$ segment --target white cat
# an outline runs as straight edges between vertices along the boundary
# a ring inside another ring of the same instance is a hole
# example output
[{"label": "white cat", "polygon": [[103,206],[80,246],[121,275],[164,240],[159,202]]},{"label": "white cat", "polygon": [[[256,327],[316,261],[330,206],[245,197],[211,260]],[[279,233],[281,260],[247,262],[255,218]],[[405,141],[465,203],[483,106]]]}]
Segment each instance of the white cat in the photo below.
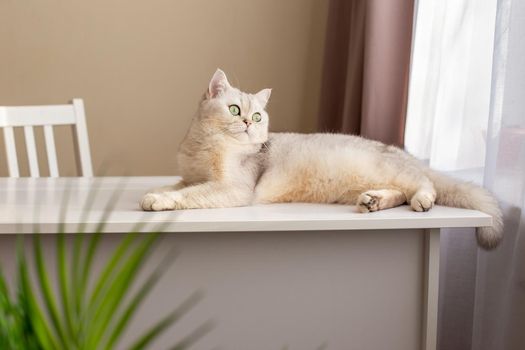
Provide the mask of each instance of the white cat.
[{"label": "white cat", "polygon": [[265,109],[271,93],[271,89],[264,89],[255,94],[244,93],[230,85],[223,71],[217,70],[213,76],[190,128],[180,147],[178,155],[179,168],[182,174],[182,181],[172,186],[163,187],[145,195],[141,203],[142,209],[148,211],[245,206],[255,203],[299,202],[355,204],[360,212],[367,212],[381,210],[409,203],[414,211],[428,211],[436,204],[479,210],[493,216],[493,227],[477,228],[477,238],[480,246],[489,249],[496,247],[502,238],[502,218],[497,202],[488,191],[472,184],[460,182],[431,170],[407,153],[396,147],[350,135],[324,134],[268,133],[269,117]]}]

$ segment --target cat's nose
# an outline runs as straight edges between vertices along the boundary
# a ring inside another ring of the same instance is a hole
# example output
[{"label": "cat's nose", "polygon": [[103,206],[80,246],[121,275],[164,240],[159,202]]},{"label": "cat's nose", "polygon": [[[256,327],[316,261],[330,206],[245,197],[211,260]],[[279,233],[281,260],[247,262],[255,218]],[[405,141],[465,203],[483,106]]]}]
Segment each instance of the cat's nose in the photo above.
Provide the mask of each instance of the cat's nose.
[{"label": "cat's nose", "polygon": [[243,121],[246,125],[248,128],[252,123],[251,121],[247,119],[243,119]]}]

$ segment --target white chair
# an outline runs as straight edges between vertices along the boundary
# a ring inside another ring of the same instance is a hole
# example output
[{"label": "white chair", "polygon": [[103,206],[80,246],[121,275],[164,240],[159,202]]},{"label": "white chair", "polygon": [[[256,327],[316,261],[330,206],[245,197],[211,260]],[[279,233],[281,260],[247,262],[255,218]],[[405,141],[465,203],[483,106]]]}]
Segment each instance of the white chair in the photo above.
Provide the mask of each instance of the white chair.
[{"label": "white chair", "polygon": [[43,127],[48,162],[50,177],[59,177],[59,174],[53,129],[54,125],[72,125],[77,155],[77,166],[82,176],[87,177],[93,176],[88,136],[83,103],[82,99],[74,99],[71,104],[63,105],[35,106],[0,106],[0,127],[3,131],[7,157],[9,176],[16,178],[20,176],[16,150],[14,128],[23,126],[28,160],[31,177],[40,177],[34,133],[34,127],[39,126]]}]

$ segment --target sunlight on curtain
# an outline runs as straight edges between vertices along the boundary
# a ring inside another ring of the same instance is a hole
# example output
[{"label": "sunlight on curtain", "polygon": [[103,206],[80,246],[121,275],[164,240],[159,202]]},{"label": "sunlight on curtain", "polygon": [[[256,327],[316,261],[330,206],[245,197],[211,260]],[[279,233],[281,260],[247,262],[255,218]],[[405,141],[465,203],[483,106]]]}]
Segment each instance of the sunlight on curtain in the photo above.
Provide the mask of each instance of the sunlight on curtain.
[{"label": "sunlight on curtain", "polygon": [[[405,149],[415,156],[426,161],[433,168],[470,181],[482,183],[490,100],[494,31],[496,16],[497,0],[419,0],[416,13],[405,136]],[[443,350],[467,350],[472,348],[472,338],[476,288],[477,250],[473,229],[456,230],[442,230],[441,245],[438,337],[438,349]]]},{"label": "sunlight on curtain", "polygon": [[485,147],[489,105],[494,26],[497,0],[419,0],[416,15],[405,137],[405,149],[418,158],[428,160],[431,167],[441,170],[455,170],[482,167],[485,157]]},{"label": "sunlight on curtain", "polygon": [[468,180],[481,182],[495,194],[503,209],[505,226],[504,241],[494,252],[479,251],[474,245],[473,232],[447,232],[442,236],[439,348],[445,350],[525,350],[525,59],[525,2],[516,0],[419,0],[414,37],[405,144],[408,151],[422,159],[428,160],[431,167]]}]

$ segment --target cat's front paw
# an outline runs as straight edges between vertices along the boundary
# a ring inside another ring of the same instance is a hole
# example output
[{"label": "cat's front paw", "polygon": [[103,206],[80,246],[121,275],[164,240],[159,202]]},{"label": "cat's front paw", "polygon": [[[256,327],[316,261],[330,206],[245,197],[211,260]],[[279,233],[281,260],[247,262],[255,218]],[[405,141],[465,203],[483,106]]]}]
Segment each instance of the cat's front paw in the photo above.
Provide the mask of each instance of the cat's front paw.
[{"label": "cat's front paw", "polygon": [[361,194],[358,198],[357,203],[357,207],[360,212],[363,213],[378,211],[381,198],[371,192],[366,192]]},{"label": "cat's front paw", "polygon": [[412,209],[419,212],[427,211],[431,209],[434,203],[435,197],[432,193],[428,192],[420,191],[415,193],[410,202]]},{"label": "cat's front paw", "polygon": [[147,193],[142,199],[140,205],[143,210],[148,211],[155,211],[174,210],[176,206],[176,202],[168,195],[163,193]]}]

